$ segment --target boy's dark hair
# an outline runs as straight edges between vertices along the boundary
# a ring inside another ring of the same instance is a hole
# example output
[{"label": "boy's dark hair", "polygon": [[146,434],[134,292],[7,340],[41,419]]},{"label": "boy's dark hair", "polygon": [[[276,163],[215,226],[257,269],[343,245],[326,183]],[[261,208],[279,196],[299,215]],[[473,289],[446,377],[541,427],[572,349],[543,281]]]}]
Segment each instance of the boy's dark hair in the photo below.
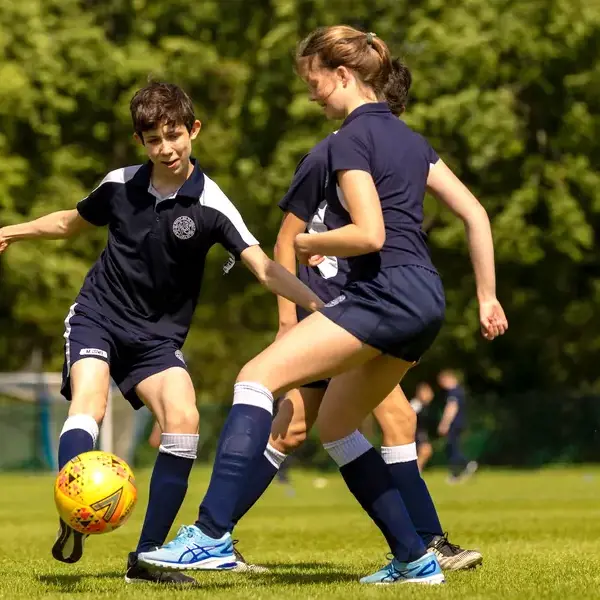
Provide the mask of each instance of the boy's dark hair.
[{"label": "boy's dark hair", "polygon": [[172,126],[184,125],[190,132],[195,120],[195,116],[192,102],[188,95],[178,86],[173,84],[160,82],[153,82],[136,92],[130,103],[130,109],[134,131],[143,139],[143,132],[165,125]]}]

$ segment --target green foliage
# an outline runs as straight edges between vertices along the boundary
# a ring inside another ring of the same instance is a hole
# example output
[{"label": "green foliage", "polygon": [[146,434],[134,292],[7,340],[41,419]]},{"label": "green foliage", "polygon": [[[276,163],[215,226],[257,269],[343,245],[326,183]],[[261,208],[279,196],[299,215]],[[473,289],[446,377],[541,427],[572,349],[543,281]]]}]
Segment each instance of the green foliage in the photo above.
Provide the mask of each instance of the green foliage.
[{"label": "green foliage", "polygon": [[[378,33],[410,65],[415,79],[406,121],[423,133],[485,205],[493,222],[498,264],[498,294],[506,309],[511,327],[505,338],[488,345],[479,336],[474,288],[462,224],[433,201],[427,203],[432,253],[447,286],[447,326],[412,378],[428,376],[449,363],[461,369],[473,388],[494,390],[567,387],[584,390],[600,388],[596,360],[600,346],[600,331],[592,325],[600,298],[600,259],[597,242],[600,219],[600,144],[600,5],[582,0],[533,0],[526,2],[471,0],[462,3],[425,0],[416,7],[405,0],[238,0],[191,2],[179,0],[3,0],[0,21],[0,222],[12,223],[74,205],[108,170],[142,159],[131,138],[127,102],[149,76],[179,82],[192,94],[203,129],[195,150],[203,166],[239,207],[251,228],[268,250],[274,241],[281,214],[276,205],[290,181],[297,160],[336,125],[325,121],[292,70],[295,42],[317,25],[347,22]],[[43,348],[48,368],[60,368],[62,322],[89,266],[103,247],[105,231],[72,241],[17,244],[0,260],[0,354],[3,369],[21,368],[35,346]],[[226,400],[237,368],[272,339],[276,322],[276,301],[238,266],[226,278],[220,273],[225,254],[217,249],[211,255],[198,311],[185,350],[203,402]]]}]

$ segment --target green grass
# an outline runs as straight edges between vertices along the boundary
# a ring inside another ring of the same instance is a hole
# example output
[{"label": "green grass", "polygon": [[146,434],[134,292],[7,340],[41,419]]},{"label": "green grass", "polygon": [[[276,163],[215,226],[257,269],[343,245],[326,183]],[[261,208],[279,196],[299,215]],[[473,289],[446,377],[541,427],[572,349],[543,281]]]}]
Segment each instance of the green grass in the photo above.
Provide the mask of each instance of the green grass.
[{"label": "green grass", "polygon": [[[117,532],[89,540],[85,556],[79,563],[70,566],[54,562],[49,551],[56,529],[51,476],[0,475],[0,529],[3,541],[0,551],[0,598],[103,598],[137,600],[182,597],[242,599],[392,598],[498,599],[581,598],[600,598],[600,468],[591,467],[576,469],[549,469],[537,472],[488,471],[462,486],[446,486],[442,471],[426,476],[444,526],[451,531],[451,539],[467,546],[480,548],[484,554],[484,567],[472,572],[449,573],[446,586],[431,587],[409,586],[361,587],[356,580],[383,564],[386,551],[381,536],[357,507],[337,475],[329,475],[324,490],[313,487],[314,473],[293,472],[297,495],[289,499],[281,486],[274,485],[236,531],[242,550],[250,560],[273,567],[271,574],[199,573],[200,589],[173,592],[153,585],[127,586],[123,580],[125,554],[134,547],[143,516],[149,472],[139,472],[140,501],[129,523]],[[192,523],[207,480],[208,470],[198,468],[193,474],[189,495],[177,523]]]}]

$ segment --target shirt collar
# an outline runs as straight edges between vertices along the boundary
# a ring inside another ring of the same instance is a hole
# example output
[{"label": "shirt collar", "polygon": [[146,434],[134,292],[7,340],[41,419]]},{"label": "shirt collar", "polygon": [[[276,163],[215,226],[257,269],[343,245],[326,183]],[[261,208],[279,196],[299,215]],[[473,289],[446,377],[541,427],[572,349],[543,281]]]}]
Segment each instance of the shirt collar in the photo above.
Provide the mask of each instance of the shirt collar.
[{"label": "shirt collar", "polygon": [[362,105],[352,111],[346,118],[343,123],[341,127],[345,126],[360,116],[367,114],[391,114],[389,106],[386,102],[377,102],[375,103],[371,102]]},{"label": "shirt collar", "polygon": [[157,199],[157,203],[169,199],[175,198],[179,196],[185,196],[186,198],[197,199],[201,196],[204,189],[204,174],[195,158],[190,158],[194,168],[191,174],[178,190],[166,197],[161,197],[151,184],[152,162],[148,161],[140,167],[132,179],[132,183],[137,186],[144,189]]},{"label": "shirt collar", "polygon": [[147,190],[149,194],[150,194],[156,198],[156,202],[157,206],[160,202],[166,201],[164,200],[174,199],[180,191],[181,187],[176,190],[170,194],[166,196],[162,196],[159,192],[153,185],[151,179],[150,179]]}]

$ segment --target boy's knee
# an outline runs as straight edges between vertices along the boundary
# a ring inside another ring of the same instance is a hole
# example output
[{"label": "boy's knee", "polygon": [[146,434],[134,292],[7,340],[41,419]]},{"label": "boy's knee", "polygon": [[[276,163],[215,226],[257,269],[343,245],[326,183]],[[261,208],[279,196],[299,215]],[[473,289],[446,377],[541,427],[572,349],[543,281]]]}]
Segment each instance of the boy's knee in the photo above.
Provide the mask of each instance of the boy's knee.
[{"label": "boy's knee", "polygon": [[167,433],[178,433],[193,434],[197,433],[199,426],[199,412],[194,404],[189,406],[180,406],[170,407],[165,416],[165,426],[164,431]]},{"label": "boy's knee", "polygon": [[79,415],[83,414],[88,415],[93,418],[98,425],[101,424],[105,416],[107,400],[102,394],[86,393],[88,394],[74,394],[69,409],[69,416]]}]

